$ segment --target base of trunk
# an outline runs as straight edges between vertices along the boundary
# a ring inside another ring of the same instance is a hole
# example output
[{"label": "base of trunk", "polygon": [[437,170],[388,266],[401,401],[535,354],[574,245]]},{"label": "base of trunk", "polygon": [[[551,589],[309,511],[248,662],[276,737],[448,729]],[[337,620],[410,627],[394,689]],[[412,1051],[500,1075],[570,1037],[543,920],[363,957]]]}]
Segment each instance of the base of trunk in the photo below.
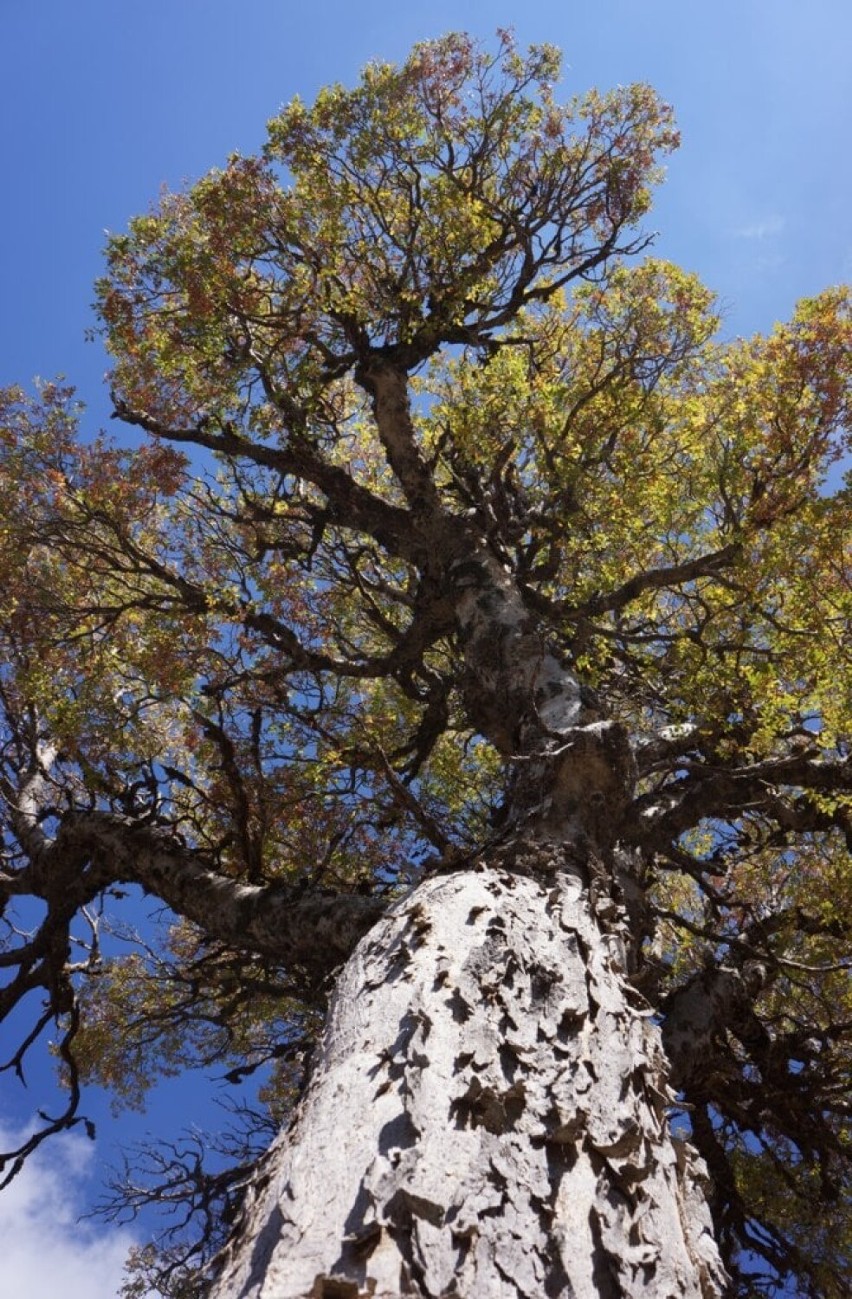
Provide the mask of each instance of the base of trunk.
[{"label": "base of trunk", "polygon": [[657,1299],[711,1299],[724,1293],[724,1281],[696,1158],[666,1127],[667,1092],[658,1031],[622,977],[619,940],[600,931],[578,879],[561,873],[547,883],[484,867],[427,881],[372,929],[341,973],[316,1070],[292,1126],[268,1156],[210,1299],[396,1299],[399,1295],[507,1299],[559,1296],[595,1299],[640,1295]]}]

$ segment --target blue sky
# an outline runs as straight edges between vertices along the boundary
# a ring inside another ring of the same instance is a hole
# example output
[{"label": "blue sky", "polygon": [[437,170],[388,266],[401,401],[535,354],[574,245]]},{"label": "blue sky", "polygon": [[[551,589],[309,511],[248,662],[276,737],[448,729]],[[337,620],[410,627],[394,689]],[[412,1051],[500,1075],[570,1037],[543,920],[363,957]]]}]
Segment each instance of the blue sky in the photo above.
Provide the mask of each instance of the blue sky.
[{"label": "blue sky", "polygon": [[[6,53],[0,96],[3,182],[0,209],[0,385],[66,373],[91,409],[91,431],[107,420],[110,404],[101,379],[107,363],[98,345],[83,342],[105,235],[154,202],[161,190],[195,179],[235,150],[248,154],[262,145],[265,120],[297,92],[308,100],[327,81],[351,82],[369,58],[400,59],[414,41],[461,28],[487,39],[498,25],[513,26],[520,42],[551,41],[565,51],[564,92],[648,80],[675,106],[684,139],[648,225],[660,231],[657,251],[696,271],[721,295],[728,335],[764,330],[790,313],[797,298],[852,276],[852,179],[845,154],[852,127],[852,4],[841,0],[718,0],[688,4],[681,0],[434,0],[428,5],[397,6],[386,0],[239,0],[0,0],[0,42]],[[181,1122],[188,1087],[177,1085],[145,1120],[111,1120],[101,1098],[94,1107],[101,1135],[89,1167],[94,1185],[99,1161],[114,1159],[114,1146],[142,1127]],[[31,1173],[10,1218],[0,1220],[22,1242],[38,1196],[27,1198],[27,1186],[76,1185],[86,1199],[82,1157],[65,1149]],[[43,1250],[0,1261],[0,1293],[27,1293],[31,1299],[58,1293]],[[0,1079],[0,1122],[19,1123],[41,1096],[20,1097],[6,1076]],[[108,1299],[117,1289],[117,1251],[103,1247],[99,1285],[98,1299]],[[27,1288],[20,1286],[21,1269],[30,1268]]]}]

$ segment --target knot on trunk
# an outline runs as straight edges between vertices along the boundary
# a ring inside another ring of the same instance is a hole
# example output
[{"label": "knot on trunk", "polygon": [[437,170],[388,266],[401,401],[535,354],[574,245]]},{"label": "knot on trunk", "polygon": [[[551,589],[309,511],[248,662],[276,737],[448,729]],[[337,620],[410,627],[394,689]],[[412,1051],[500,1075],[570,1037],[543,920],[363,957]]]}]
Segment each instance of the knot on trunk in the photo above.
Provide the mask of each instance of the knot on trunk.
[{"label": "knot on trunk", "polygon": [[600,822],[604,811],[609,828],[613,830],[632,795],[636,775],[635,764],[627,732],[620,722],[605,720],[574,728],[563,743],[556,748],[551,759],[555,765],[553,800],[555,814]]},{"label": "knot on trunk", "polygon": [[632,797],[636,773],[634,760],[627,732],[620,722],[609,720],[571,728],[560,735],[560,742],[537,752],[515,756],[510,797],[510,819],[515,826],[523,824],[525,833],[555,839],[585,851],[608,852],[616,839],[622,816]]}]

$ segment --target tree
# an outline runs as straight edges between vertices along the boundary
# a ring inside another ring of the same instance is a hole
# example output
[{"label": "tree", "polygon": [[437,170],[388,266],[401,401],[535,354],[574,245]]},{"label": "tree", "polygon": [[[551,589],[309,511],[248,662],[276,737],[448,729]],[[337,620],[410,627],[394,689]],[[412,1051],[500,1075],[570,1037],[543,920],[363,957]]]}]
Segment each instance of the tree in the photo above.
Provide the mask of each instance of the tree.
[{"label": "tree", "polygon": [[[208,1170],[190,1145],[147,1154],[149,1179],[123,1191],[125,1208],[176,1200],[198,1233],[141,1256],[130,1291],[224,1296],[469,1295],[841,1295],[850,1263],[848,1140],[850,811],[849,487],[837,485],[849,422],[852,314],[846,290],[827,290],[767,336],[720,344],[712,297],[693,276],[649,256],[641,229],[660,157],[678,143],[670,112],[645,85],[556,102],[557,54],[545,46],[521,55],[503,34],[493,55],[459,35],[416,47],[404,66],[371,65],[354,91],[334,87],[274,118],[263,158],[236,158],[112,238],[99,297],[118,420],[146,435],[136,451],[78,439],[71,393],[7,391],[2,412],[3,597],[4,1013],[32,1014],[7,1065],[20,1072],[40,1035],[55,1024],[67,1104],[7,1160],[10,1176],[44,1136],[80,1121],[81,1084],[94,1077],[132,1101],[153,1077],[199,1061],[228,1066],[235,1081],[266,1065],[267,1117],[220,1140],[227,1162]],[[101,952],[102,912],[132,885],[166,904],[175,920],[164,942],[149,932],[129,956]],[[290,1126],[260,1157],[257,1139],[285,1114]]]}]

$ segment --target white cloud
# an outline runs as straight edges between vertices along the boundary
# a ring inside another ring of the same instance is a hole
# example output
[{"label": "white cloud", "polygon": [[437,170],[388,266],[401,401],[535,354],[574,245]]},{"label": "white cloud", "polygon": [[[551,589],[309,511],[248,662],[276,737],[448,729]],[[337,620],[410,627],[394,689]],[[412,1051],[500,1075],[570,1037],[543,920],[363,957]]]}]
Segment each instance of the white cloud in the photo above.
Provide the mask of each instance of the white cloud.
[{"label": "white cloud", "polygon": [[779,214],[772,214],[765,218],[734,230],[735,237],[743,239],[761,241],[781,233],[785,225],[784,218]]},{"label": "white cloud", "polygon": [[[91,1142],[70,1134],[47,1141],[0,1196],[0,1295],[41,1299],[116,1299],[123,1279],[123,1266],[134,1236],[125,1229],[95,1227],[92,1223],[77,1221],[84,1208],[82,1184],[91,1155]],[[17,1133],[0,1128],[0,1148],[8,1150]]]}]

